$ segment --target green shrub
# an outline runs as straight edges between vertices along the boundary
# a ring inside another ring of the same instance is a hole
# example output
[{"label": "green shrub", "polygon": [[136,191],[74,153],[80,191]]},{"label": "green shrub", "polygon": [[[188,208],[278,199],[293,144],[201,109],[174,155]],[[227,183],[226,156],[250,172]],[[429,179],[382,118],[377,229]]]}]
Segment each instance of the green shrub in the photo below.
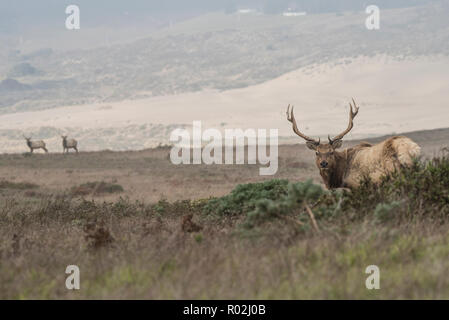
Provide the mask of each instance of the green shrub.
[{"label": "green shrub", "polygon": [[203,242],[203,235],[200,233],[196,234],[194,236],[195,241],[200,244],[201,243]]},{"label": "green shrub", "polygon": [[207,214],[230,215],[238,215],[253,210],[256,206],[256,202],[263,199],[275,200],[287,194],[288,180],[273,179],[273,180],[266,181],[259,183],[240,184],[227,195],[220,198],[214,198],[208,201],[202,211]]},{"label": "green shrub", "polygon": [[165,198],[161,198],[154,206],[153,204],[153,210],[159,214],[161,214],[166,213],[166,212],[170,206],[170,204]]},{"label": "green shrub", "polygon": [[256,201],[255,209],[247,213],[247,218],[244,224],[245,228],[251,228],[256,225],[271,219],[289,215],[298,211],[298,209],[303,209],[306,204],[310,206],[311,204],[316,203],[325,192],[320,186],[313,183],[311,179],[305,182],[293,183],[289,183],[287,189],[287,195],[281,195],[277,200],[261,199]]},{"label": "green shrub", "polygon": [[394,214],[393,210],[399,207],[401,203],[396,201],[395,201],[391,203],[381,203],[377,204],[376,209],[375,207],[374,215],[380,222],[384,222],[393,218],[393,214]]},{"label": "green shrub", "polygon": [[376,185],[367,179],[363,180],[359,188],[354,189],[345,199],[344,210],[356,210],[367,213],[382,209],[376,209],[379,204],[402,202],[407,209],[408,214],[412,214],[416,213],[418,209],[423,212],[435,214],[440,213],[444,215],[449,214],[449,159],[444,157],[442,158],[436,158],[426,162],[415,161],[413,165],[394,172],[388,175],[384,176],[380,184]]},{"label": "green shrub", "polygon": [[319,185],[313,184],[311,180],[297,183],[289,183],[285,180],[272,180],[261,183],[241,185],[237,186],[229,195],[211,200],[205,205],[203,211],[207,213],[215,213],[221,215],[237,215],[246,214],[243,225],[247,228],[252,228],[265,222],[277,219],[309,225],[310,221],[304,209],[306,203],[312,208],[314,217],[330,226],[336,224],[343,226],[351,221],[361,219],[367,216],[373,216],[379,222],[395,221],[399,223],[404,216],[426,215],[432,219],[446,219],[449,214],[449,159],[443,157],[424,162],[415,161],[412,166],[402,168],[383,177],[379,184],[375,184],[367,178],[362,180],[359,187],[354,189],[350,192],[335,190],[328,192],[323,190]]}]

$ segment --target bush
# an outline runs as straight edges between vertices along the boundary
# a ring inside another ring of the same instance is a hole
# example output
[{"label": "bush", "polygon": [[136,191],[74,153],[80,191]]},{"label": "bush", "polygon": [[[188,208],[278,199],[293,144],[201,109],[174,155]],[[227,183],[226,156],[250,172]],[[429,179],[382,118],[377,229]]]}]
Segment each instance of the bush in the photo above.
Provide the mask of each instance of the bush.
[{"label": "bush", "polygon": [[354,220],[358,220],[371,216],[381,223],[391,222],[400,223],[404,217],[426,216],[432,219],[446,219],[449,214],[449,159],[444,157],[424,162],[415,161],[412,166],[403,168],[383,177],[380,184],[375,184],[367,178],[360,182],[360,186],[349,192],[343,192],[339,190],[325,191],[319,185],[313,184],[311,180],[297,183],[290,183],[286,180],[272,180],[259,183],[239,185],[227,196],[210,200],[204,207],[203,212],[221,215],[239,215],[246,214],[243,225],[247,228],[252,228],[265,222],[276,220],[283,220],[302,225],[307,225],[310,221],[305,210],[306,203],[312,209],[312,213],[316,220],[331,227],[337,225],[343,226]]},{"label": "bush", "polygon": [[247,213],[247,218],[244,225],[247,228],[251,228],[258,224],[274,218],[284,217],[297,212],[301,209],[304,209],[305,205],[310,205],[317,202],[325,192],[320,186],[313,183],[311,179],[305,182],[293,183],[288,183],[287,194],[275,200],[265,199],[256,201],[255,209]]},{"label": "bush", "polygon": [[412,166],[399,170],[383,177],[381,182],[378,186],[366,179],[361,184],[359,188],[355,189],[347,197],[344,208],[346,210],[352,209],[367,212],[372,212],[380,209],[375,208],[380,204],[402,202],[407,210],[408,214],[412,214],[418,211],[435,214],[440,213],[444,215],[449,214],[449,159],[444,157],[442,158],[436,158],[426,162],[415,161]]},{"label": "bush", "polygon": [[379,221],[384,222],[392,218],[392,211],[400,206],[400,202],[395,201],[391,203],[378,203],[374,211],[374,215]]},{"label": "bush", "polygon": [[273,180],[266,181],[259,183],[240,184],[236,188],[232,190],[230,194],[220,198],[214,198],[208,201],[202,211],[207,214],[230,215],[238,215],[255,209],[257,201],[264,199],[275,200],[287,194],[288,180],[273,179]]}]

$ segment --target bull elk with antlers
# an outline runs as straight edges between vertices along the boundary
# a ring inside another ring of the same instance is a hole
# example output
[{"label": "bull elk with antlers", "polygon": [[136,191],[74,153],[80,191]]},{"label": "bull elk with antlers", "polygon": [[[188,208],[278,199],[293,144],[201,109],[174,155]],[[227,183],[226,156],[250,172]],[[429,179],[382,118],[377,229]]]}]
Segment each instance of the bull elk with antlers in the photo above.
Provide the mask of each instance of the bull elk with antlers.
[{"label": "bull elk with antlers", "polygon": [[353,106],[350,102],[349,119],[349,123],[347,129],[333,138],[328,135],[328,143],[322,143],[320,139],[316,140],[309,137],[299,131],[293,112],[293,107],[288,106],[287,111],[287,120],[292,123],[293,130],[297,135],[306,140],[306,144],[308,148],[316,152],[316,164],[319,170],[324,183],[328,189],[343,188],[354,188],[358,186],[362,178],[368,177],[375,183],[379,183],[382,176],[393,171],[412,164],[413,158],[419,156],[420,152],[420,147],[410,139],[404,136],[394,136],[374,145],[364,142],[342,151],[335,151],[342,146],[343,138],[353,127],[353,121],[359,110],[353,98]]}]

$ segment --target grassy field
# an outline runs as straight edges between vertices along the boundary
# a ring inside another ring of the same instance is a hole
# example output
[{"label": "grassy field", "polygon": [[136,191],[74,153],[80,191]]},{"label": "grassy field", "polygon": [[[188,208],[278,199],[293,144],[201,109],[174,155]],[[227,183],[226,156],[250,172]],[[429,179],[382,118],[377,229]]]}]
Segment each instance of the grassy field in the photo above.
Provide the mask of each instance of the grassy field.
[{"label": "grassy field", "polygon": [[[358,190],[348,194],[323,191],[313,160],[313,153],[306,151],[303,145],[280,146],[279,172],[273,177],[259,177],[257,165],[211,166],[199,165],[173,166],[168,159],[168,149],[161,148],[135,152],[100,152],[75,155],[0,155],[0,299],[78,299],[82,298],[193,299],[361,299],[449,298],[449,281],[445,275],[449,262],[448,216],[449,212],[449,162],[442,148],[447,146],[448,129],[407,134],[423,147],[424,156],[414,168],[389,177],[379,189],[367,182]],[[71,291],[65,288],[66,266],[79,265],[81,276],[81,290]],[[376,264],[380,269],[380,290],[367,290],[365,268]],[[316,225],[312,220],[307,209],[311,209]]]}]

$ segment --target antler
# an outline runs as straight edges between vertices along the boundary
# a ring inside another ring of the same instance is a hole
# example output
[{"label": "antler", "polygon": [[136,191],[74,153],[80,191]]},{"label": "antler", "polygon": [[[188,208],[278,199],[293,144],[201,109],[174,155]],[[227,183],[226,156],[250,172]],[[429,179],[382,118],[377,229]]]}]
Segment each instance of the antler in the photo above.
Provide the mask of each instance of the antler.
[{"label": "antler", "polygon": [[354,105],[354,111],[351,102],[350,104],[349,123],[347,129],[332,139],[328,135],[329,143],[331,144],[335,141],[343,138],[346,134],[350,132],[350,131],[353,127],[353,120],[358,113],[359,109],[359,107],[357,107],[355,102],[353,98],[352,97],[352,101]]},{"label": "antler", "polygon": [[316,143],[314,144],[318,145],[320,144],[320,140],[316,140],[309,137],[300,132],[297,126],[293,111],[294,106],[291,107],[291,111],[290,109],[290,105],[289,103],[287,110],[286,115],[287,113],[287,120],[292,123],[292,127],[294,132],[299,136],[306,140],[306,141]]}]

